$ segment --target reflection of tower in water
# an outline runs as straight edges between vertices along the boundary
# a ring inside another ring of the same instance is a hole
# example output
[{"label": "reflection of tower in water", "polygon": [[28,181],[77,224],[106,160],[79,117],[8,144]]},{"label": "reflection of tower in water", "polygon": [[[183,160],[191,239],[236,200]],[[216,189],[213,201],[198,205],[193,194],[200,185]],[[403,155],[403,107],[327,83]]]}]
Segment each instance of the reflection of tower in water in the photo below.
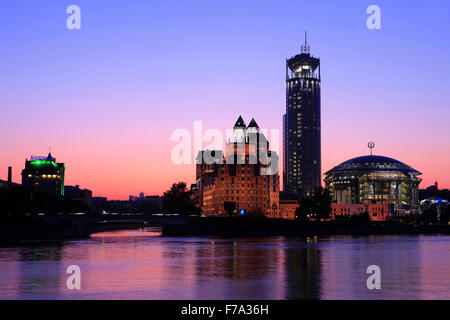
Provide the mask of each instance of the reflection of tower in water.
[{"label": "reflection of tower in water", "polygon": [[[275,238],[253,239],[217,240],[211,241],[210,246],[200,246],[196,248],[196,255],[195,266],[197,281],[206,278],[213,278],[214,285],[212,295],[207,298],[250,299],[283,299],[285,286],[283,270],[285,252],[284,254],[283,238]],[[204,290],[204,286],[198,286],[199,290]],[[204,295],[204,292],[199,291],[198,296]]]},{"label": "reflection of tower in water", "polygon": [[[251,299],[319,299],[321,283],[320,270],[320,255],[317,245],[317,238],[298,239],[289,240],[281,237],[277,238],[258,239],[220,240],[216,241],[208,247],[203,246],[196,249],[196,260],[195,267],[197,280],[210,277],[215,278],[213,294],[210,298],[216,297],[238,299],[242,298]],[[204,291],[197,294],[203,295]]]},{"label": "reflection of tower in water", "polygon": [[316,299],[320,298],[321,277],[321,259],[320,252],[317,246],[317,237],[308,237],[305,242],[298,239],[294,239],[285,250],[285,263],[286,285],[286,290],[284,299]]}]

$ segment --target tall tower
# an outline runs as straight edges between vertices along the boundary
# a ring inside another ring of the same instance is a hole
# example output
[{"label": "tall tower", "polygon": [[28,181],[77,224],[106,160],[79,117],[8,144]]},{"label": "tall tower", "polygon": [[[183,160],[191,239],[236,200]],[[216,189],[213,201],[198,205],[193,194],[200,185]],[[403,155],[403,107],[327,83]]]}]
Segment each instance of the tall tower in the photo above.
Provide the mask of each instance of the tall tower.
[{"label": "tall tower", "polygon": [[311,55],[305,32],[305,42],[301,49],[301,53],[291,58],[286,60],[286,113],[283,117],[284,145],[284,169],[284,191],[299,192],[302,195],[311,195],[321,184],[321,111],[320,90],[321,86],[320,69],[320,59],[316,58]]}]

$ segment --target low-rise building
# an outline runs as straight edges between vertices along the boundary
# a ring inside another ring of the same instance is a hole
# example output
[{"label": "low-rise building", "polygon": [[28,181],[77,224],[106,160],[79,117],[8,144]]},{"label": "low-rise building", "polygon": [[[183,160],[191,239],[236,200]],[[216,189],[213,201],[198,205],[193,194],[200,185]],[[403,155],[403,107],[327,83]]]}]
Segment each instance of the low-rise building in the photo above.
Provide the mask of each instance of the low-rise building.
[{"label": "low-rise building", "polygon": [[385,221],[393,218],[393,210],[394,206],[390,204],[340,204],[332,203],[331,208],[332,219],[336,219],[337,216],[349,216],[362,214],[366,212],[368,213],[371,220],[374,221]]},{"label": "low-rise building", "polygon": [[292,220],[296,219],[296,211],[299,207],[299,194],[295,192],[291,192],[283,191],[281,192],[280,193],[280,217],[286,219]]},{"label": "low-rise building", "polygon": [[65,199],[71,200],[80,201],[84,203],[91,208],[92,204],[92,191],[87,189],[81,189],[78,184],[75,186],[65,186]]}]

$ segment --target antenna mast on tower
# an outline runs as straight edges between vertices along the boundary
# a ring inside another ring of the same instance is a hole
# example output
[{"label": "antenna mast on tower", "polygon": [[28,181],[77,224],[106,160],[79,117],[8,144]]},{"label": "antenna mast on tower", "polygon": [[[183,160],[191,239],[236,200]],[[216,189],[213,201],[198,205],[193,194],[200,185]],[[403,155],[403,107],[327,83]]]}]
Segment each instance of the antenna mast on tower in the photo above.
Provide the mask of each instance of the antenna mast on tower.
[{"label": "antenna mast on tower", "polygon": [[301,46],[301,53],[309,54],[310,52],[310,47],[307,43],[307,30],[305,30],[305,41],[304,45]]}]

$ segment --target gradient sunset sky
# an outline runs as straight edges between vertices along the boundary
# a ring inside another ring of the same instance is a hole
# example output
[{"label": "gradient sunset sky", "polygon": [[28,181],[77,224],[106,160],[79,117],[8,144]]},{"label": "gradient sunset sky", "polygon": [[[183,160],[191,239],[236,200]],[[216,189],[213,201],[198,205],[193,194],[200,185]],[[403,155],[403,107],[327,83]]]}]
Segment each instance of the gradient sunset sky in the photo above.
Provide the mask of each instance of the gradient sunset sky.
[{"label": "gradient sunset sky", "polygon": [[[322,173],[348,159],[369,153],[367,141],[376,141],[374,153],[395,158],[422,172],[422,189],[438,180],[440,188],[450,188],[450,44],[449,37],[450,1],[331,1],[230,1],[54,0],[40,1],[6,0],[0,2],[0,179],[6,179],[8,166],[13,166],[13,181],[20,182],[25,159],[33,155],[46,155],[50,145],[57,162],[66,162],[66,184],[91,189],[95,196],[107,196],[111,199],[125,199],[142,191],[147,195],[161,194],[177,181],[195,182],[195,165],[173,165],[170,155],[176,142],[171,141],[171,132],[182,127],[192,132],[195,120],[203,121],[203,127],[224,130],[232,127],[240,114],[248,124],[253,116],[262,129],[282,129],[282,116],[285,111],[285,59],[299,53],[307,29],[312,54],[321,59],[322,89]],[[367,6],[375,4],[381,7],[381,31],[366,28]],[[81,30],[68,30],[66,8],[73,3],[81,7]]]}]

